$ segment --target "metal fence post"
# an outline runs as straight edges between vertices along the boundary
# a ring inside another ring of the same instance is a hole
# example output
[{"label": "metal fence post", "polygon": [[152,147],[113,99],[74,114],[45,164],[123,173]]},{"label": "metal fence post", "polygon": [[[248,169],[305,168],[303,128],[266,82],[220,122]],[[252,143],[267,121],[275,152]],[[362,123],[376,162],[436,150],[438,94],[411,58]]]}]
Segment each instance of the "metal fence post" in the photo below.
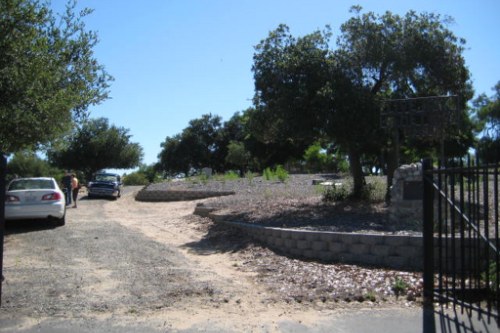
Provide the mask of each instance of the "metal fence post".
[{"label": "metal fence post", "polygon": [[0,284],[0,307],[2,303],[2,301],[3,270],[4,235],[5,229],[5,200],[6,178],[6,174],[7,160],[4,154],[0,151],[0,273],[1,277]]},{"label": "metal fence post", "polygon": [[432,163],[432,159],[425,159],[423,162],[423,242],[424,240],[423,249],[423,257],[424,271],[423,275],[424,291],[424,302],[428,304],[433,304],[434,284],[434,220],[433,213],[434,191],[433,186]]}]

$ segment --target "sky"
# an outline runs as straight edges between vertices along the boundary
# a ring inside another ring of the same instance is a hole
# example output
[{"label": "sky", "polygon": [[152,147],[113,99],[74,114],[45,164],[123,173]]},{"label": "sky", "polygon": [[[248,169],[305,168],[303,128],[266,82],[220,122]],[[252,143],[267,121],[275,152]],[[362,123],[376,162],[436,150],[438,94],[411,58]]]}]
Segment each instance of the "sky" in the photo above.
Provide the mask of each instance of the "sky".
[{"label": "sky", "polygon": [[[365,11],[381,14],[387,11],[402,15],[411,10],[451,16],[456,21],[448,29],[467,41],[464,56],[470,71],[476,94],[494,95],[492,89],[500,79],[500,1],[496,0],[294,0],[149,0],[137,1],[115,0],[78,0],[78,8],[89,7],[95,11],[84,19],[87,30],[97,31],[99,42],[94,49],[96,58],[114,78],[110,88],[110,99],[89,109],[91,118],[107,118],[112,125],[128,129],[132,142],[139,143],[144,151],[143,164],[157,163],[161,143],[188,127],[189,121],[210,113],[222,117],[223,122],[229,120],[234,114],[250,107],[254,91],[252,67],[255,46],[282,23],[288,25],[293,36],[300,37],[330,25],[333,33],[332,48],[340,26],[353,15],[349,10],[352,5],[361,5]],[[56,12],[63,8],[67,0],[52,0],[52,6]]]}]

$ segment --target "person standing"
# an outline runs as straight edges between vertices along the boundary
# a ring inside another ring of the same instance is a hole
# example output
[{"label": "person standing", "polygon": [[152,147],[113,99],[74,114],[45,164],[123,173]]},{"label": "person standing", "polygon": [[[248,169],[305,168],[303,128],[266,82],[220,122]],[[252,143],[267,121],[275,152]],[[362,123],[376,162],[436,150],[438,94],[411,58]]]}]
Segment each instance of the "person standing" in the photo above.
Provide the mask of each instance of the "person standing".
[{"label": "person standing", "polygon": [[77,199],[79,191],[80,185],[79,187],[79,182],[76,176],[77,175],[73,173],[71,176],[71,180],[72,198],[74,203],[73,208],[77,208]]},{"label": "person standing", "polygon": [[72,188],[72,182],[70,169],[69,171],[68,169],[65,175],[62,179],[62,182],[64,190],[66,201],[66,206],[67,206],[71,204]]}]

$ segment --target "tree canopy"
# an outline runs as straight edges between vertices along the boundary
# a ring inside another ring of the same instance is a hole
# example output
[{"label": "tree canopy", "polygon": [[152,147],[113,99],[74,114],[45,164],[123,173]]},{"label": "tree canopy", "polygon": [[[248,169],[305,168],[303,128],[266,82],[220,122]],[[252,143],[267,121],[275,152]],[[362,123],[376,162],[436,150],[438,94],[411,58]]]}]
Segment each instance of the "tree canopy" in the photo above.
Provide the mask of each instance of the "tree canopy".
[{"label": "tree canopy", "polygon": [[70,135],[66,138],[67,144],[63,149],[57,150],[50,150],[48,154],[49,159],[52,163],[61,168],[79,170],[83,171],[87,180],[98,170],[109,168],[126,169],[135,167],[140,164],[143,154],[142,147],[137,143],[130,142],[131,135],[129,135],[127,129],[110,125],[106,118],[88,119]]},{"label": "tree canopy", "polygon": [[199,170],[204,167],[210,167],[218,169],[223,168],[225,153],[228,149],[221,144],[222,121],[220,116],[210,114],[206,114],[198,118],[190,121],[188,126],[181,133],[171,137],[167,137],[161,145],[162,149],[158,156],[159,160],[159,168],[171,176],[180,173],[189,174],[193,170]]},{"label": "tree canopy", "polygon": [[[331,34],[328,28],[322,32],[318,31],[300,38],[293,38],[287,26],[281,25],[256,46],[253,69],[255,81],[255,111],[249,121],[251,132],[264,147],[274,147],[270,153],[283,154],[279,158],[299,157],[315,141],[327,138],[348,154],[356,193],[360,193],[364,183],[361,159],[365,156],[381,155],[388,146],[389,136],[380,129],[380,115],[381,101],[387,99],[449,95],[458,95],[462,104],[464,126],[453,128],[454,141],[470,145],[472,135],[464,105],[472,96],[472,89],[463,55],[465,41],[456,37],[447,27],[452,20],[434,14],[409,12],[404,16],[395,15],[388,11],[381,16],[370,12],[362,14],[360,7],[353,7],[354,16],[341,26],[336,49],[332,51],[328,44]],[[416,149],[406,142],[408,148]]]},{"label": "tree canopy", "polygon": [[282,163],[291,157],[300,158],[307,147],[311,145],[321,135],[325,120],[325,114],[329,107],[329,96],[325,96],[325,89],[331,78],[331,73],[328,55],[329,51],[328,44],[330,33],[328,29],[323,32],[318,31],[300,38],[295,38],[291,35],[287,26],[282,24],[255,47],[253,70],[255,83],[255,93],[254,100],[255,110],[248,121],[251,133],[262,145],[266,146],[267,154],[271,153],[271,163]]},{"label": "tree canopy", "polygon": [[481,137],[477,145],[478,154],[484,162],[498,162],[500,158],[500,80],[493,89],[495,93],[493,96],[489,97],[484,93],[474,100],[473,106],[474,104],[475,119],[477,126],[477,131],[480,132]]},{"label": "tree canopy", "polygon": [[108,83],[113,79],[94,57],[93,49],[97,42],[96,32],[86,31],[83,19],[92,12],[87,9],[78,14],[74,13],[76,1],[69,1],[65,12],[58,16],[51,10],[49,2],[29,0],[0,0],[0,152],[9,153],[29,147],[37,147],[48,143],[70,129],[74,120],[86,118],[87,108],[91,105],[99,103],[108,97]]}]

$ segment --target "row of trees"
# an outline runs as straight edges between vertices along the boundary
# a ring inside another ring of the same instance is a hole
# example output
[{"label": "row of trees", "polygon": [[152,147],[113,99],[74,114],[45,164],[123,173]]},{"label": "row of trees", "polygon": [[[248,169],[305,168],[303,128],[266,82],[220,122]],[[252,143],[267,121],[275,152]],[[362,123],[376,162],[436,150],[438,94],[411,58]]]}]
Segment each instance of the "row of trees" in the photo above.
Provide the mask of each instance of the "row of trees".
[{"label": "row of trees", "polygon": [[[280,25],[255,47],[253,70],[255,82],[254,107],[234,114],[226,123],[217,115],[207,114],[191,121],[181,133],[164,139],[157,166],[141,166],[146,179],[155,179],[154,171],[167,175],[186,174],[208,166],[220,172],[227,170],[259,170],[285,163],[305,161],[308,167],[318,169],[327,166],[333,171],[344,165],[347,156],[357,192],[364,186],[363,167],[382,169],[389,177],[397,164],[392,135],[380,127],[380,111],[383,100],[429,96],[456,95],[460,96],[461,122],[449,128],[444,152],[449,156],[461,156],[474,144],[474,134],[481,133],[482,138],[476,145],[480,156],[489,161],[499,157],[499,107],[500,83],[496,88],[496,96],[482,95],[474,101],[472,110],[466,106],[474,94],[463,56],[465,41],[457,37],[447,28],[452,19],[433,14],[409,12],[405,15],[362,13],[361,7],[352,7],[353,17],[342,25],[334,49],[329,45],[333,35],[329,27],[298,38],[292,36],[287,25]],[[1,9],[0,32],[0,148],[4,154],[43,148],[52,164],[58,167],[82,170],[87,178],[95,171],[105,168],[133,168],[140,164],[143,152],[139,144],[131,142],[128,130],[109,125],[107,118],[89,119],[87,107],[107,99],[110,77],[93,57],[92,50],[98,36],[85,30],[82,19],[91,12],[86,9],[79,17],[74,14],[75,2],[70,0],[65,14],[58,21],[45,4],[27,0],[0,0]],[[437,155],[438,142],[401,136],[400,162],[411,162],[425,155]]]},{"label": "row of trees", "polygon": [[[108,99],[109,84],[113,79],[98,62],[92,53],[98,39],[96,34],[85,29],[83,19],[93,11],[87,9],[75,14],[76,0],[69,0],[64,13],[55,15],[49,7],[50,3],[26,0],[0,0],[0,152],[4,155],[14,154],[8,167],[10,173],[28,176],[57,175],[61,169],[81,170],[87,180],[93,172],[105,168],[131,168],[137,166],[142,158],[142,148],[136,143],[131,143],[128,130],[111,125],[106,118],[89,119],[88,107]],[[49,163],[42,160],[35,154],[37,150],[46,151]]]},{"label": "row of trees", "polygon": [[474,96],[469,73],[463,55],[465,41],[457,37],[447,28],[452,19],[433,14],[409,12],[405,15],[362,13],[361,7],[352,7],[354,16],[341,26],[335,49],[330,48],[331,31],[329,27],[298,38],[292,36],[287,25],[281,25],[255,47],[253,70],[255,82],[254,106],[234,116],[224,124],[219,116],[207,115],[190,122],[189,126],[176,136],[166,138],[159,156],[159,169],[168,174],[185,173],[206,166],[222,171],[236,167],[262,168],[295,160],[301,160],[308,149],[319,142],[326,151],[348,156],[356,193],[361,193],[364,184],[363,164],[368,161],[373,166],[379,167],[390,176],[397,165],[396,156],[400,156],[400,162],[411,162],[425,155],[438,155],[440,141],[410,138],[401,133],[400,143],[401,153],[396,155],[392,134],[381,129],[380,112],[383,100],[435,96],[459,96],[460,121],[448,128],[444,151],[447,157],[463,156],[474,143],[474,134],[487,124],[486,134],[495,123],[492,119],[494,112],[478,111],[488,109],[493,102],[483,95],[476,103],[477,116],[473,118],[467,103]]}]

